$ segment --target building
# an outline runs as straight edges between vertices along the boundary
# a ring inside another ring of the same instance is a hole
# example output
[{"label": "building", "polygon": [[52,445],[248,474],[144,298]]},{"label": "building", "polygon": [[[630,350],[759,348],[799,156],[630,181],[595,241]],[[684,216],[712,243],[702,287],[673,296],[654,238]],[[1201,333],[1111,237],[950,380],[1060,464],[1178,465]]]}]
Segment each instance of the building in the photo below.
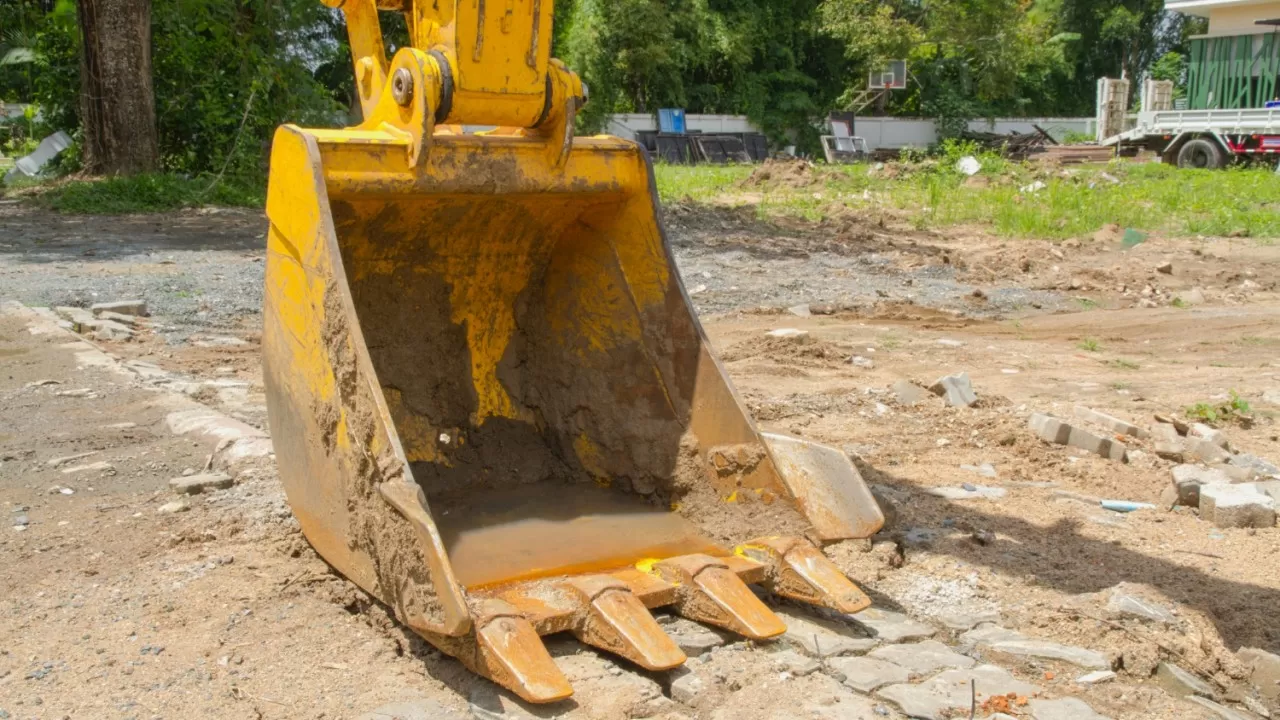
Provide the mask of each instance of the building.
[{"label": "building", "polygon": [[1208,18],[1208,33],[1191,39],[1187,84],[1188,109],[1228,109],[1259,108],[1280,94],[1277,79],[1280,74],[1280,0],[1166,0],[1166,9]]}]

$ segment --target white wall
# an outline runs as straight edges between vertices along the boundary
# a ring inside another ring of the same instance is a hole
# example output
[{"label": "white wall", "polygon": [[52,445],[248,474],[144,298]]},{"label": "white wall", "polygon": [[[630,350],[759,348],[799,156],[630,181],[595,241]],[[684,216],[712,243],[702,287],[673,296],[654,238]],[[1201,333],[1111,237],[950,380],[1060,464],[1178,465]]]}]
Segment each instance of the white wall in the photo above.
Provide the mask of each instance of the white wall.
[{"label": "white wall", "polygon": [[[854,134],[865,139],[870,149],[885,148],[918,147],[923,148],[936,142],[938,137],[932,119],[895,117],[857,117]],[[1037,124],[1059,140],[1070,130],[1093,135],[1097,120],[1089,118],[998,118],[993,121],[977,120],[969,122],[970,129],[977,131],[1003,133],[1015,132],[1024,133],[1034,132],[1033,124]],[[733,133],[758,131],[745,116],[686,114],[686,126],[687,130],[700,130],[705,133]],[[636,131],[657,129],[656,117],[646,114],[616,114],[609,117],[605,132],[634,140]]]}]

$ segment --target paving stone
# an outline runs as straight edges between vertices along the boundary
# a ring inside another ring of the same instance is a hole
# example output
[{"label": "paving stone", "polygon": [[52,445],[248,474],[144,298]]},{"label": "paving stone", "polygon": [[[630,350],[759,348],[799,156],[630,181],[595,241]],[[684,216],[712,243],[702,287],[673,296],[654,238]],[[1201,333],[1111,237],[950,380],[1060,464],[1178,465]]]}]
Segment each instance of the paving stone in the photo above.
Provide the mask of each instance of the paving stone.
[{"label": "paving stone", "polygon": [[1038,687],[1016,679],[1008,671],[993,665],[983,665],[970,669],[945,671],[931,679],[918,685],[896,684],[877,690],[876,695],[897,704],[907,716],[927,720],[943,720],[969,710],[971,702],[971,681],[979,704],[992,696],[1012,694],[1028,696],[1040,691]]},{"label": "paving stone", "polygon": [[1216,694],[1211,686],[1199,677],[1171,663],[1162,662],[1158,665],[1155,675],[1155,682],[1173,697],[1183,697],[1189,695],[1196,695],[1213,698]]},{"label": "paving stone", "polygon": [[111,320],[97,319],[90,323],[86,323],[83,327],[88,330],[94,339],[108,341],[126,340],[134,336],[135,331],[128,326]]},{"label": "paving stone", "polygon": [[1259,481],[1254,483],[1257,490],[1269,496],[1277,503],[1277,507],[1280,508],[1280,480],[1267,480],[1265,481]]},{"label": "paving stone", "polygon": [[1143,428],[1123,420],[1083,406],[1075,406],[1073,410],[1074,416],[1083,421],[1092,423],[1110,432],[1137,438],[1143,438],[1151,434]]},{"label": "paving stone", "polygon": [[1243,648],[1238,651],[1237,656],[1245,666],[1251,668],[1251,682],[1259,691],[1261,695],[1274,703],[1280,703],[1280,656],[1271,653],[1257,648]]},{"label": "paving stone", "polygon": [[1231,456],[1229,452],[1211,441],[1196,437],[1184,437],[1183,442],[1184,449],[1183,454],[1185,458],[1207,463],[1220,463],[1227,462]]},{"label": "paving stone", "polygon": [[960,636],[960,647],[967,647],[986,646],[996,642],[1030,639],[1021,633],[995,625],[985,625],[969,631]]},{"label": "paving stone", "polygon": [[1031,700],[1028,706],[1030,716],[1036,720],[1109,720],[1104,716],[1097,713],[1086,703],[1076,698],[1063,698],[1054,700],[1036,699]]},{"label": "paving stone", "polygon": [[1269,495],[1259,491],[1256,485],[1252,483],[1202,486],[1200,496],[1200,507],[1201,517],[1210,521],[1220,528],[1270,528],[1276,525],[1276,501]]},{"label": "paving stone", "polygon": [[790,650],[785,650],[773,653],[770,659],[776,670],[789,673],[796,677],[802,677],[811,674],[820,668],[820,662],[815,659]]},{"label": "paving stone", "polygon": [[1194,423],[1189,426],[1188,433],[1189,436],[1202,439],[1213,443],[1225,450],[1230,450],[1230,444],[1226,434],[1221,430],[1207,425],[1203,423]]},{"label": "paving stone", "polygon": [[833,659],[828,662],[829,667],[843,675],[845,684],[861,692],[869,693],[881,686],[898,683],[904,683],[910,680],[911,672],[907,669],[888,661],[865,657],[842,657]]},{"label": "paving stone", "polygon": [[770,331],[766,333],[767,337],[788,340],[798,345],[810,343],[812,339],[808,331],[792,328],[781,328]]},{"label": "paving stone", "polygon": [[664,630],[688,657],[697,657],[716,647],[725,645],[727,641],[725,636],[696,622],[676,616],[667,615],[659,618],[659,622]]},{"label": "paving stone", "polygon": [[954,375],[944,376],[935,381],[928,389],[935,394],[944,397],[947,405],[955,407],[969,407],[977,402],[977,397],[972,388],[971,381],[966,371]]},{"label": "paving stone", "polygon": [[1251,720],[1250,717],[1223,706],[1217,703],[1202,697],[1192,695],[1185,698],[1187,701],[1200,706],[1213,713],[1224,720]]},{"label": "paving stone", "polygon": [[1082,685],[1094,685],[1112,681],[1118,676],[1115,672],[1108,670],[1101,670],[1088,673],[1080,676],[1075,679],[1076,683]]},{"label": "paving stone", "polygon": [[855,614],[845,616],[861,626],[872,636],[884,642],[895,643],[906,640],[928,638],[937,632],[936,628],[913,620],[904,614],[872,607]]},{"label": "paving stone", "polygon": [[963,611],[955,610],[943,612],[936,616],[939,622],[949,629],[960,631],[970,630],[980,625],[992,623],[998,624],[1001,620],[999,611],[994,609],[985,609],[973,611]]},{"label": "paving stone", "polygon": [[1168,609],[1158,604],[1139,596],[1133,586],[1128,583],[1120,583],[1109,591],[1106,610],[1115,615],[1141,618],[1172,625],[1177,624],[1177,617]]},{"label": "paving stone", "polygon": [[954,486],[928,488],[924,491],[929,494],[951,500],[985,499],[992,500],[1003,498],[1007,495],[1007,488],[971,485],[967,488]]},{"label": "paving stone", "polygon": [[905,406],[912,406],[924,401],[930,396],[929,391],[919,385],[906,380],[901,380],[894,383],[891,389],[898,403]]},{"label": "paving stone", "polygon": [[1080,428],[1075,427],[1055,417],[1039,413],[1035,413],[1029,419],[1029,427],[1044,441],[1078,448],[1112,460],[1125,461],[1127,449],[1125,445],[1109,438],[1103,438]]},{"label": "paving stone", "polygon": [[689,705],[694,704],[697,698],[707,687],[706,682],[694,672],[685,667],[679,667],[672,671],[674,678],[670,685],[670,693],[672,700]]},{"label": "paving stone", "polygon": [[525,703],[509,693],[490,683],[480,683],[471,692],[468,698],[472,716],[478,720],[533,720],[537,717],[532,709],[538,706]]},{"label": "paving stone", "polygon": [[1230,484],[1233,480],[1225,471],[1218,469],[1212,469],[1190,464],[1175,465],[1171,470],[1174,485],[1178,491],[1178,504],[1190,507],[1199,507],[1201,486],[1215,484]]},{"label": "paving stone", "polygon": [[357,720],[460,720],[463,716],[448,710],[437,702],[425,699],[415,699],[389,703],[369,712],[359,716]]},{"label": "paving stone", "polygon": [[1229,458],[1227,463],[1234,466],[1249,468],[1262,475],[1280,478],[1280,468],[1266,460],[1251,454],[1245,453],[1237,453]]},{"label": "paving stone", "polygon": [[994,652],[1019,657],[1031,657],[1063,661],[1089,669],[1110,669],[1110,664],[1107,658],[1099,653],[1086,649],[1033,638],[1018,632],[996,626],[984,626],[963,634],[960,638],[960,648],[982,647]]},{"label": "paving stone", "polygon": [[1163,422],[1159,422],[1150,429],[1150,438],[1158,442],[1162,441],[1167,442],[1176,442],[1180,440],[1181,436],[1175,425]]},{"label": "paving stone", "polygon": [[175,478],[169,481],[171,489],[180,494],[199,494],[208,490],[229,488],[234,484],[234,480],[225,473],[218,472],[193,475],[185,477]]},{"label": "paving stone", "polygon": [[872,638],[854,636],[854,628],[811,616],[807,616],[794,611],[779,608],[774,611],[786,624],[787,630],[781,639],[809,656],[824,658],[853,654],[861,654],[877,646],[879,642]]},{"label": "paving stone", "polygon": [[148,316],[146,300],[126,300],[92,304],[89,310],[95,315],[99,315],[103,312],[110,312],[133,316]]},{"label": "paving stone", "polygon": [[185,500],[176,500],[163,504],[157,509],[157,513],[162,514],[171,514],[189,511],[190,507]]},{"label": "paving stone", "polygon": [[957,653],[948,646],[933,640],[927,640],[914,644],[901,644],[885,646],[869,652],[868,657],[876,659],[891,662],[907,669],[918,675],[927,675],[943,669],[964,669],[972,667],[975,663],[973,659]]},{"label": "paving stone", "polygon": [[987,646],[991,652],[1020,657],[1030,657],[1049,660],[1060,660],[1087,669],[1110,669],[1110,663],[1107,657],[1097,652],[1082,648],[1065,645],[1049,641],[1028,639],[996,642]]}]

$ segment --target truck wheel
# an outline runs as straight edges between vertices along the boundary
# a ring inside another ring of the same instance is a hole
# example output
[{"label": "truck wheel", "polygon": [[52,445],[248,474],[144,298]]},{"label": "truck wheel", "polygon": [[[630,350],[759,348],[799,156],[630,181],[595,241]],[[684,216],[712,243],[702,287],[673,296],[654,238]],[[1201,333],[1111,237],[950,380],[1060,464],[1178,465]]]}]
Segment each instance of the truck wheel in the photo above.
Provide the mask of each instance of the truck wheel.
[{"label": "truck wheel", "polygon": [[1224,155],[1218,144],[1214,140],[1203,138],[1197,138],[1186,142],[1178,152],[1177,161],[1178,168],[1190,168],[1217,169],[1224,166]]}]

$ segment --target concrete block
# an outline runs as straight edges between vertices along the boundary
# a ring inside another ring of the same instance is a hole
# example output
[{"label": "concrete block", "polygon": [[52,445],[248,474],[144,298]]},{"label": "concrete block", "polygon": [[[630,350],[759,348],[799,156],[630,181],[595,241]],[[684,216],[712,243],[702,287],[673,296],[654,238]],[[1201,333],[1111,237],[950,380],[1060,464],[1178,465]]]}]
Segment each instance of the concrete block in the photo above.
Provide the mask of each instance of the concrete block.
[{"label": "concrete block", "polygon": [[924,401],[929,395],[926,389],[918,385],[907,380],[901,380],[894,383],[891,389],[898,403],[905,406],[912,406]]},{"label": "concrete block", "polygon": [[1203,423],[1194,423],[1189,426],[1188,432],[1188,436],[1202,439],[1213,443],[1226,450],[1230,450],[1230,445],[1226,434],[1221,430],[1214,428]]},{"label": "concrete block", "polygon": [[977,397],[972,388],[971,380],[966,372],[953,375],[944,376],[935,381],[928,389],[935,394],[943,397],[948,405],[955,407],[969,407],[977,402]]},{"label": "concrete block", "polygon": [[1260,491],[1254,483],[1201,486],[1200,505],[1201,517],[1212,521],[1219,528],[1242,528],[1246,527],[1265,528],[1275,527],[1276,521],[1276,501],[1269,495]]},{"label": "concrete block", "polygon": [[192,475],[185,477],[181,477],[170,480],[170,486],[176,493],[192,495],[201,493],[207,490],[230,488],[234,483],[233,477],[221,472]]},{"label": "concrete block", "polygon": [[1210,698],[1215,696],[1213,688],[1201,678],[1171,663],[1161,662],[1158,667],[1155,676],[1156,683],[1174,697],[1184,697],[1188,695],[1197,695]]},{"label": "concrete block", "polygon": [[1230,484],[1232,480],[1231,476],[1220,469],[1208,468],[1190,464],[1180,464],[1171,469],[1172,480],[1178,494],[1178,504],[1190,507],[1199,507],[1201,487],[1205,485],[1218,484]]},{"label": "concrete block", "polygon": [[1189,436],[1183,439],[1184,458],[1190,459],[1209,464],[1227,462],[1232,455],[1214,442],[1196,437]]},{"label": "concrete block", "polygon": [[1085,422],[1091,423],[1112,433],[1138,438],[1147,437],[1150,433],[1145,429],[1123,420],[1083,406],[1075,406],[1073,412],[1075,417]]},{"label": "concrete block", "polygon": [[1237,656],[1245,665],[1251,669],[1251,681],[1258,689],[1261,695],[1274,703],[1280,702],[1280,656],[1257,648],[1243,648],[1238,651]]},{"label": "concrete block", "polygon": [[128,300],[100,303],[95,304],[90,307],[90,311],[95,315],[99,315],[103,312],[110,312],[134,316],[147,316],[148,312],[145,300]]},{"label": "concrete block", "polygon": [[1057,418],[1044,414],[1036,413],[1029,418],[1029,426],[1043,441],[1079,448],[1112,460],[1125,462],[1127,450],[1125,445],[1109,438],[1103,438],[1082,429],[1074,427]]},{"label": "concrete block", "polygon": [[806,344],[813,341],[808,331],[792,328],[780,328],[767,332],[766,337],[781,339],[790,341],[796,344]]}]

